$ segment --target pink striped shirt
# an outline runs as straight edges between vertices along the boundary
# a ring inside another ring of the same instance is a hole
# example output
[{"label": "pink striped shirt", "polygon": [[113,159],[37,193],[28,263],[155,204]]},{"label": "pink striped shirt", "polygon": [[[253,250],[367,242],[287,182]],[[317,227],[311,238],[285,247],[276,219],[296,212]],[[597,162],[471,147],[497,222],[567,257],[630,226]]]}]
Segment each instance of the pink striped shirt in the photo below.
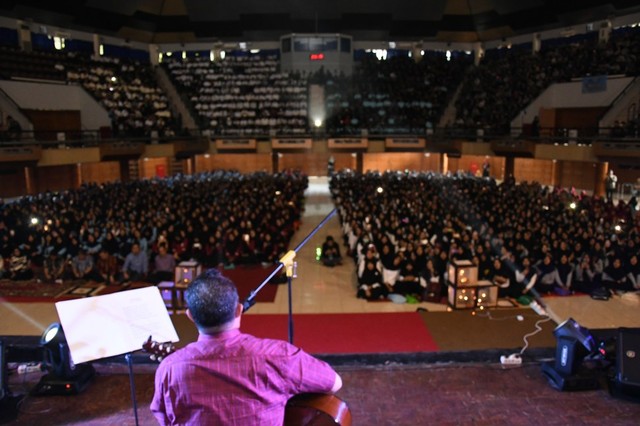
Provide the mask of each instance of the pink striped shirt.
[{"label": "pink striped shirt", "polygon": [[259,425],[283,425],[284,408],[288,398],[300,393],[313,392],[328,393],[334,385],[336,373],[328,364],[283,341],[257,338],[234,329],[214,335],[200,335],[198,341],[190,344],[166,358],[158,367],[155,378],[155,392],[150,408],[160,425],[240,425],[244,426]]}]

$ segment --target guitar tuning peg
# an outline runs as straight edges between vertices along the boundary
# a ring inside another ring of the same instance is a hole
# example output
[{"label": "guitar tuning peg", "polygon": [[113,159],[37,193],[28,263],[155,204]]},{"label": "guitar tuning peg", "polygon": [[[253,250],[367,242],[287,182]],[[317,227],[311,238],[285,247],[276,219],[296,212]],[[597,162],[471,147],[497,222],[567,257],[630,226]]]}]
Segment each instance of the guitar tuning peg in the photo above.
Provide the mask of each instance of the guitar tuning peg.
[{"label": "guitar tuning peg", "polygon": [[150,358],[152,361],[156,361],[156,357],[157,358],[155,354],[152,354],[150,357]]}]

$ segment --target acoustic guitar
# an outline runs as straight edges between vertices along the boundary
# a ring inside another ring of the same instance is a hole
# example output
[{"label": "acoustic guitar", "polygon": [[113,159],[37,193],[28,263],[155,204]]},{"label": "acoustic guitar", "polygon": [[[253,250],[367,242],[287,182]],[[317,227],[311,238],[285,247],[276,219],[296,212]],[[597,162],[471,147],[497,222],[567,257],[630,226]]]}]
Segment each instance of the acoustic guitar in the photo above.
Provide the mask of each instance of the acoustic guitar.
[{"label": "acoustic guitar", "polygon": [[[285,409],[285,415],[284,426],[351,426],[352,418],[349,408],[346,402],[334,395],[328,394],[310,393],[296,395],[288,400]],[[146,352],[150,354],[150,358],[155,361],[160,362],[167,356],[176,350],[175,346],[171,343],[160,343],[152,340],[151,336],[142,344],[142,349]]]}]

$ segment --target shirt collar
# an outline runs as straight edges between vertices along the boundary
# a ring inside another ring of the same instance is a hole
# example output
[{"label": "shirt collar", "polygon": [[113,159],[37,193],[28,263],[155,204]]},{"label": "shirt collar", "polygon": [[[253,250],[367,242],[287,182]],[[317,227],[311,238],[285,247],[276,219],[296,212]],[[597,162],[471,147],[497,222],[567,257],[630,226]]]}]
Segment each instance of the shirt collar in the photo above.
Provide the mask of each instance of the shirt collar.
[{"label": "shirt collar", "polygon": [[225,330],[218,333],[212,334],[199,334],[198,339],[199,343],[201,341],[225,340],[232,338],[240,334],[240,330],[236,328],[236,329]]}]

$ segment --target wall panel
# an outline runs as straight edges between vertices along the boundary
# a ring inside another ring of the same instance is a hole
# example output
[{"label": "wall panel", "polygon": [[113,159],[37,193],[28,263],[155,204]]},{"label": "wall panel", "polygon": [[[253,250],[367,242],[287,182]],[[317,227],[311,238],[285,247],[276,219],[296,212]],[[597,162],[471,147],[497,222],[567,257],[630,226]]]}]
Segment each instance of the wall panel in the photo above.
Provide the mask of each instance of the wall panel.
[{"label": "wall panel", "polygon": [[420,152],[415,152],[411,153],[367,153],[363,154],[363,173],[369,170],[383,172],[387,170],[404,170],[406,169],[414,171],[440,171],[440,163],[441,155],[432,153],[427,154]]},{"label": "wall panel", "polygon": [[0,197],[7,198],[21,196],[27,194],[27,189],[25,173],[25,167],[19,167],[21,168],[0,169],[0,182],[3,182],[0,186]]},{"label": "wall panel", "polygon": [[170,168],[169,159],[165,157],[159,158],[146,158],[142,160],[139,160],[139,177],[149,179],[157,177],[168,176],[170,175]]},{"label": "wall panel", "polygon": [[117,181],[121,180],[120,169],[119,163],[115,161],[110,161],[112,162],[86,163],[82,164],[81,169],[81,179],[82,183],[104,183]]},{"label": "wall panel", "polygon": [[57,132],[66,132],[66,140],[76,139],[80,137],[80,131],[82,127],[81,122],[81,115],[79,110],[52,111],[30,110],[23,110],[23,112],[33,124],[34,128],[35,136],[37,140],[57,140]]},{"label": "wall panel", "polygon": [[36,193],[48,191],[60,191],[77,188],[78,169],[76,165],[63,165],[61,166],[54,166],[38,167],[34,169],[34,188]]},{"label": "wall panel", "polygon": [[514,161],[514,176],[517,182],[525,181],[530,182],[536,181],[544,185],[553,185],[555,163],[551,160],[542,160],[523,158],[516,158]]},{"label": "wall panel", "polygon": [[333,156],[335,161],[335,170],[338,171],[347,168],[356,169],[356,158],[349,153],[313,153],[281,153],[278,159],[278,167],[280,171],[287,169],[296,169],[301,170],[310,176],[327,176],[328,172],[328,162],[330,157]]},{"label": "wall panel", "polygon": [[249,173],[257,171],[263,171],[272,172],[272,155],[269,153],[248,153],[244,154],[238,153],[232,154],[215,154],[207,156],[203,155],[196,156],[195,161],[195,172],[201,172],[219,169],[224,170],[237,170],[242,173]]},{"label": "wall panel", "polygon": [[562,163],[561,172],[559,178],[559,186],[569,188],[573,187],[580,190],[595,191],[595,187],[597,168],[595,163],[563,161]]}]

